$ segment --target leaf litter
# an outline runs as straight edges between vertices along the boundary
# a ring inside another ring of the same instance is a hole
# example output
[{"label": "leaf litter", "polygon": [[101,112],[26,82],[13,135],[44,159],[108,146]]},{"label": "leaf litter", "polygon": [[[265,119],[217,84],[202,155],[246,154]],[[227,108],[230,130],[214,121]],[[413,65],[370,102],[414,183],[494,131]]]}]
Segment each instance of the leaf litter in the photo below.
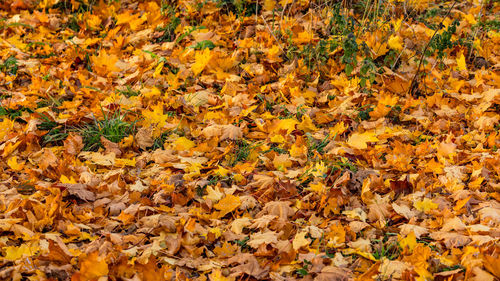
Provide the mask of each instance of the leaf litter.
[{"label": "leaf litter", "polygon": [[262,0],[164,1],[8,0],[0,3],[0,158],[0,210],[0,279],[9,280],[493,280],[500,279],[499,227],[500,223],[500,147],[499,3],[494,1],[316,1]]}]

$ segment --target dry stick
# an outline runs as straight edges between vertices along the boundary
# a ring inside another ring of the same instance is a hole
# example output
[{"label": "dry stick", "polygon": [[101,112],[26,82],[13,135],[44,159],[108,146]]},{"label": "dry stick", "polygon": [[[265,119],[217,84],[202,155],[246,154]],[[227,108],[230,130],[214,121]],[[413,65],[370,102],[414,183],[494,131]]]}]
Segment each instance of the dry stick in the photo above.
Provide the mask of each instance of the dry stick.
[{"label": "dry stick", "polygon": [[261,14],[261,17],[263,20],[270,33],[276,41],[278,45],[278,46],[281,50],[284,54],[285,52],[280,43],[274,34],[274,33],[271,29],[264,17]]},{"label": "dry stick", "polygon": [[447,18],[451,11],[454,7],[457,4],[458,0],[455,0],[454,2],[445,15],[438,26],[438,29],[436,29],[429,41],[426,45],[422,52],[418,66],[416,71],[415,74],[412,79],[409,87],[407,91],[407,95],[410,95],[415,83],[419,73],[421,65],[422,65],[423,59],[428,48],[433,39],[439,30],[439,28],[443,23],[446,18]]}]

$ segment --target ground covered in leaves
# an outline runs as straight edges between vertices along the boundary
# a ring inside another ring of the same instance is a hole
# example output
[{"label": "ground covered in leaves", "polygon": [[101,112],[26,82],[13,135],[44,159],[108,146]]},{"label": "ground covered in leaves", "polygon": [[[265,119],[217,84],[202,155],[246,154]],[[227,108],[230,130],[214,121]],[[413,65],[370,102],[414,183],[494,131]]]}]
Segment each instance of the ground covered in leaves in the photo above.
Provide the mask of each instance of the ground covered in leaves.
[{"label": "ground covered in leaves", "polygon": [[326,1],[258,0],[153,1],[9,0],[0,2],[0,280],[280,280],[498,280],[500,276],[500,152],[499,2],[484,0],[444,2],[382,0]]}]

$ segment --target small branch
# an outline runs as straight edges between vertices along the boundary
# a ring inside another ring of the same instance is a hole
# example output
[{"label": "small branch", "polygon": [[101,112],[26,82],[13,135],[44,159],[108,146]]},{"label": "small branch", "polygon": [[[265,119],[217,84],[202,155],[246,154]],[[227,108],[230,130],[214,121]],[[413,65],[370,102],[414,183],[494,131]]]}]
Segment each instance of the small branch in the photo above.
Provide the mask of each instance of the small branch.
[{"label": "small branch", "polygon": [[[416,71],[412,79],[409,87],[407,91],[407,95],[411,95],[412,90],[417,82],[416,80],[417,80],[424,57],[426,52],[430,45],[430,44],[437,33],[440,29],[436,29],[429,41],[424,48],[422,52],[418,66]],[[455,0],[452,5],[448,10],[446,14],[443,18],[438,26],[438,27],[442,26],[443,22],[447,18],[451,11],[454,7],[457,4],[458,0]]]},{"label": "small branch", "polygon": [[261,17],[263,20],[270,33],[276,41],[278,45],[278,46],[281,50],[284,54],[285,52],[281,45],[279,41],[274,34],[274,33],[271,29],[264,17],[261,14]]}]

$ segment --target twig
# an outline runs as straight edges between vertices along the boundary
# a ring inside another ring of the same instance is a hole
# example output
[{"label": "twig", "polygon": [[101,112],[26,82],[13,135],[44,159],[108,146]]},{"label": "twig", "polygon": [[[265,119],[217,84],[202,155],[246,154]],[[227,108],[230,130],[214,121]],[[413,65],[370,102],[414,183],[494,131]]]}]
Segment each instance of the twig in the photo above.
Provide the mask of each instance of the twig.
[{"label": "twig", "polygon": [[276,41],[278,45],[278,46],[281,50],[284,54],[285,52],[281,45],[279,41],[274,34],[274,33],[271,29],[264,17],[261,14],[261,17],[263,20],[270,33]]},{"label": "twig", "polygon": [[[418,77],[425,53],[430,45],[430,44],[437,33],[440,29],[436,29],[429,41],[426,45],[422,52],[417,69],[412,79],[409,87],[407,91],[407,95],[411,95],[412,89],[414,88],[417,78]],[[443,18],[438,26],[438,27],[442,26],[443,22],[447,18],[451,11],[454,7],[457,4],[458,0],[455,0],[452,5],[448,10],[446,14]]]}]

